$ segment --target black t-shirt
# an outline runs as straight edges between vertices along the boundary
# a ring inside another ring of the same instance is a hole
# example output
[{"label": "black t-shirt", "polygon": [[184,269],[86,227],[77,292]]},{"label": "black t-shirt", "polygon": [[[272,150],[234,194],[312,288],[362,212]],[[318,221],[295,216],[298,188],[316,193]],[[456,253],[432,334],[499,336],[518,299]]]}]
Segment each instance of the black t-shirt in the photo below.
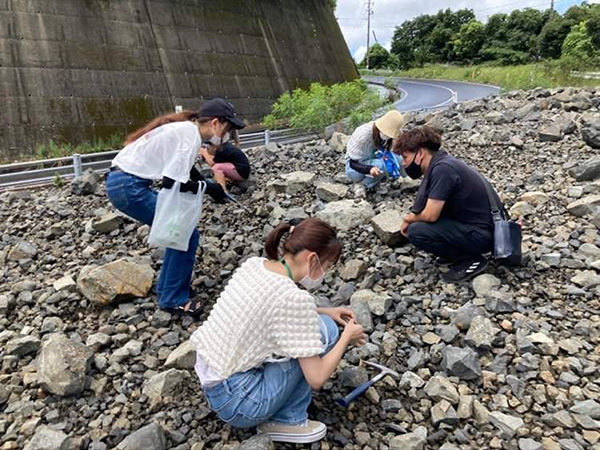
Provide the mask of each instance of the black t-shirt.
[{"label": "black t-shirt", "polygon": [[493,224],[490,205],[485,185],[481,175],[475,170],[462,161],[449,155],[432,167],[428,175],[429,181],[426,194],[427,198],[445,201],[440,217],[479,227],[493,231]]},{"label": "black t-shirt", "polygon": [[243,151],[231,143],[228,142],[220,147],[216,152],[214,156],[214,163],[232,163],[235,167],[238,173],[242,178],[247,179],[250,174],[250,166],[248,158]]}]

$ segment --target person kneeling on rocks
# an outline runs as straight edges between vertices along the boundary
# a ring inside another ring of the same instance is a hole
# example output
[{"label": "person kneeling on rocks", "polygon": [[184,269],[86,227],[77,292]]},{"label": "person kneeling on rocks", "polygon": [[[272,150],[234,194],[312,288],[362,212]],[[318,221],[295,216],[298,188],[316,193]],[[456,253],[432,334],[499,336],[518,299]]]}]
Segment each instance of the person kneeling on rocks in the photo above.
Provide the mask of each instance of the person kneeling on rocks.
[{"label": "person kneeling on rocks", "polygon": [[202,148],[200,154],[204,160],[211,168],[216,182],[222,187],[224,191],[227,191],[227,181],[240,182],[248,179],[250,175],[250,164],[247,156],[239,147],[228,141],[220,146],[209,145],[208,148]]},{"label": "person kneeling on rocks", "polygon": [[390,175],[387,168],[386,163],[379,153],[385,152],[388,156],[393,158],[392,164],[399,169],[401,168],[401,159],[389,151],[392,147],[393,139],[397,138],[404,121],[402,114],[398,111],[390,111],[383,116],[374,121],[359,126],[353,133],[347,143],[346,160],[346,174],[351,181],[358,183],[355,189],[355,196],[360,197],[365,197],[367,190],[374,190],[382,180]]},{"label": "person kneeling on rocks", "polygon": [[[311,295],[296,284],[308,289],[318,288],[327,270],[337,262],[341,252],[341,246],[332,227],[315,217],[303,221],[295,227],[285,223],[276,227],[267,237],[265,251],[269,259],[254,257],[243,263],[234,273],[218,299],[208,319],[190,338],[197,352],[196,370],[209,405],[222,420],[235,427],[246,428],[257,426],[259,432],[267,434],[275,441],[295,443],[310,443],[322,439],[326,433],[326,426],[320,422],[308,420],[308,409],[313,391],[321,388],[335,370],[350,343],[364,344],[366,338],[352,311],[346,308],[317,308]],[[283,257],[279,257],[278,250],[283,239]],[[336,322],[345,327],[340,336]]]},{"label": "person kneeling on rocks", "polygon": [[405,132],[398,138],[394,145],[394,151],[402,155],[404,170],[409,177],[417,179],[425,175],[418,191],[410,213],[405,216],[401,228],[403,233],[414,246],[438,257],[440,263],[450,264],[450,270],[441,276],[445,282],[455,283],[465,281],[483,272],[487,266],[487,259],[482,255],[491,251],[493,246],[493,223],[490,205],[485,185],[486,179],[474,169],[441,148],[441,135],[432,128],[426,126]]}]

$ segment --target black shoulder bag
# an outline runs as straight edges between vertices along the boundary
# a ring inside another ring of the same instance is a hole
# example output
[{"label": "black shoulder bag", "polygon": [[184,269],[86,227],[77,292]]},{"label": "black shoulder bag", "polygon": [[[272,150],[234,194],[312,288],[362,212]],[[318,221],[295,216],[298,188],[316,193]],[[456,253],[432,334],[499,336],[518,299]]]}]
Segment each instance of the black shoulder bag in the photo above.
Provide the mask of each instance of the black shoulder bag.
[{"label": "black shoulder bag", "polygon": [[494,191],[490,183],[482,176],[489,200],[494,225],[493,246],[493,256],[500,264],[512,266],[516,266],[521,264],[522,256],[522,230],[520,224],[511,220],[509,215],[501,201]]}]

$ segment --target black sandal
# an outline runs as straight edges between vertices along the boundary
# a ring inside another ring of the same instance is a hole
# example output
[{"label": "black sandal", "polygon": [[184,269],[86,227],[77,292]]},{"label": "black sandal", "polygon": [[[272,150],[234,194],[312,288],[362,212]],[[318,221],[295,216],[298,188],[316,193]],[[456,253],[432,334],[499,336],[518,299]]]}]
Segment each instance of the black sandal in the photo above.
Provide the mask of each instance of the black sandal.
[{"label": "black sandal", "polygon": [[[202,311],[202,304],[200,300],[196,298],[192,298],[186,304],[174,307],[166,308],[161,308],[161,310],[177,315],[181,316],[186,315],[190,316],[195,319],[199,317]],[[185,308],[189,303],[189,308]]]}]

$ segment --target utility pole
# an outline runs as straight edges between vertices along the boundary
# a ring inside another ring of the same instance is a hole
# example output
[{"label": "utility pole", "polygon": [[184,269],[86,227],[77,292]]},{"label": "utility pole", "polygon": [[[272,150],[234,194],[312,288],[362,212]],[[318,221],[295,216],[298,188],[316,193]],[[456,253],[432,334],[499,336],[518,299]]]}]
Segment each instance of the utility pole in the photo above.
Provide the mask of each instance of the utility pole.
[{"label": "utility pole", "polygon": [[368,0],[367,5],[367,40],[366,61],[366,68],[369,69],[369,58],[370,38],[370,18],[372,11],[372,4],[371,0]]},{"label": "utility pole", "polygon": [[550,4],[551,14],[552,15],[554,15],[554,7],[555,1],[553,0],[551,0]]}]

